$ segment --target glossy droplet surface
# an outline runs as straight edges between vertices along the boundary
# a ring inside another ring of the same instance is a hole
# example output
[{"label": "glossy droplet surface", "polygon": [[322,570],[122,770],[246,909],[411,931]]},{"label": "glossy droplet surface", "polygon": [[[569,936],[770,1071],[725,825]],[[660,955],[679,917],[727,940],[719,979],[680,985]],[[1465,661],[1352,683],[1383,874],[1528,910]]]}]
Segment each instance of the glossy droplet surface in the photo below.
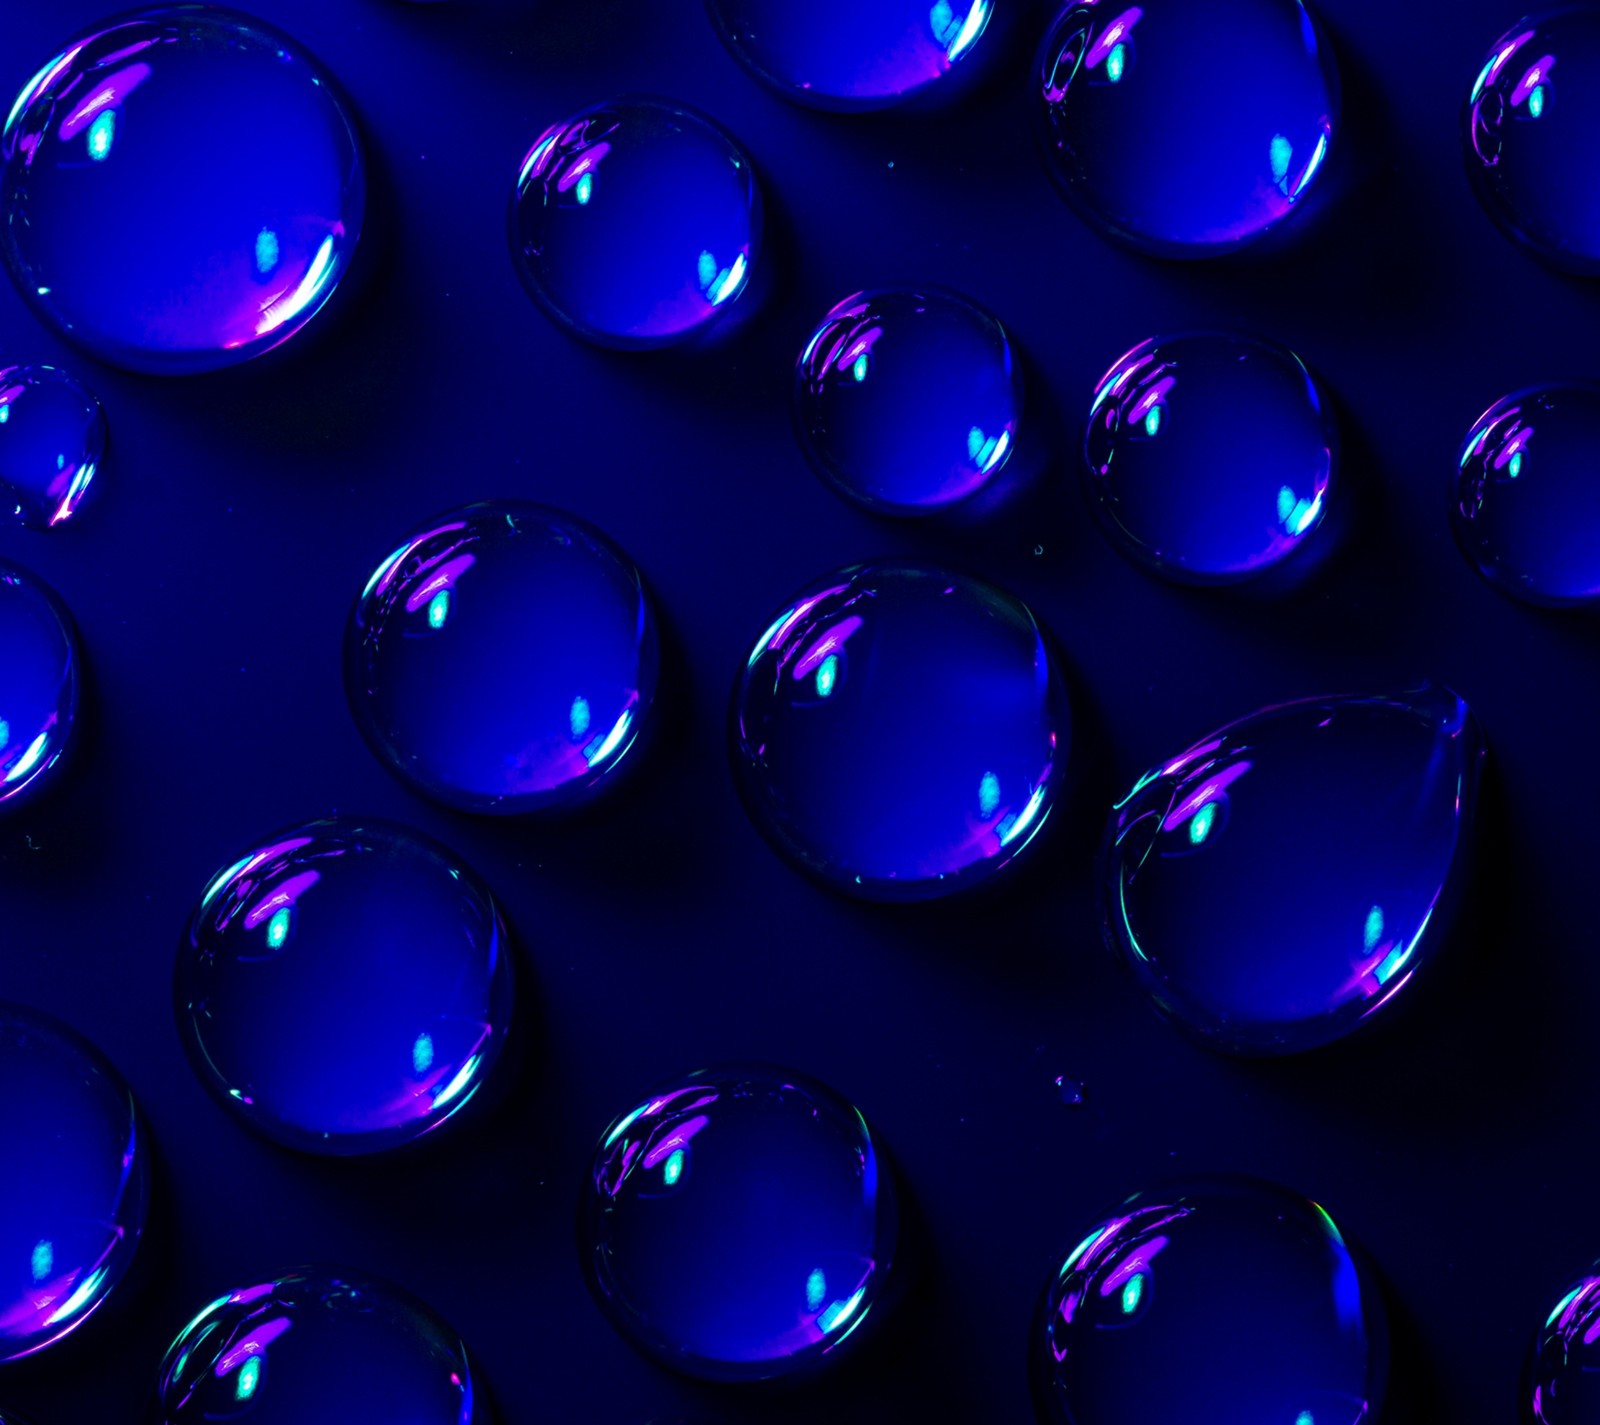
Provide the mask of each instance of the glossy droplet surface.
[{"label": "glossy droplet surface", "polygon": [[611,1322],[633,1345],[671,1368],[707,1379],[753,1381],[811,1368],[859,1329],[878,1302],[894,1253],[898,1220],[893,1185],[861,1113],[832,1090],[792,1070],[736,1064],[693,1073],[661,1085],[613,1122],[597,1149],[580,1211],[580,1253],[592,1290]]},{"label": "glossy droplet surface", "polygon": [[304,1151],[340,1155],[379,1151],[419,1138],[463,1109],[487,1080],[502,1048],[512,1009],[513,973],[506,933],[488,889],[447,849],[387,823],[342,818],[293,827],[241,854],[210,881],[180,944],[175,975],[175,1003],[181,1037],[196,1075],[221,1105],[263,1136]]},{"label": "glossy droplet surface", "polygon": [[1468,847],[1485,747],[1481,729],[1466,704],[1446,688],[1431,684],[1396,697],[1341,696],[1300,701],[1261,711],[1212,733],[1144,777],[1112,813],[1102,854],[1102,892],[1109,937],[1160,1009],[1216,1048],[1243,1053],[1286,1053],[1341,1038],[1384,1007],[1437,957],[1467,873]]},{"label": "glossy droplet surface", "polygon": [[57,1020],[20,1005],[0,1001],[0,1152],[6,1167],[0,1175],[0,1364],[41,1350],[78,1328],[122,1281],[132,1261],[146,1219],[149,1183],[148,1151],[130,1090],[117,1072],[92,1045]]},{"label": "glossy droplet surface", "polygon": [[513,263],[526,290],[557,324],[597,344],[626,348],[657,347],[691,337],[722,315],[744,291],[759,253],[762,226],[760,194],[749,158],[734,138],[711,119],[674,101],[631,96],[587,109],[543,132],[524,159],[510,205],[509,224]]},{"label": "glossy droplet surface", "polygon": [[1279,1187],[1244,1179],[1202,1177],[1140,1193],[1087,1233],[1066,1259],[1049,1287],[1029,1350],[1036,1402],[1042,1425],[1146,1425],[1167,1420],[1193,1425],[1369,1425],[1381,1412],[1387,1366],[1387,1333],[1374,1285],[1353,1257],[1336,1224],[1319,1205]]},{"label": "glossy droplet surface", "polygon": [[1600,1263],[1571,1285],[1554,1304],[1540,1326],[1530,1350],[1523,1385],[1522,1418],[1529,1425],[1596,1425],[1600,1420],[1600,1322]]},{"label": "glossy droplet surface", "polygon": [[840,569],[798,592],[770,621],[738,674],[733,711],[733,758],[737,784],[752,821],[778,851],[834,888],[867,899],[906,900],[936,897],[982,881],[1009,864],[1035,837],[1053,808],[1065,768],[1070,720],[1065,683],[1032,613],[1016,598],[982,581],[922,564],[888,561]]},{"label": "glossy droplet surface", "polygon": [[64,607],[43,582],[25,570],[0,560],[0,815],[23,804],[57,780],[75,738],[80,692],[80,656],[76,637]]},{"label": "glossy droplet surface", "polygon": [[972,51],[987,29],[993,5],[986,0],[878,0],[866,5],[849,0],[815,0],[801,7],[784,0],[707,0],[707,11],[726,47],[752,74],[795,103],[826,110],[865,110],[890,106],[934,84]]},{"label": "glossy droplet surface", "polygon": [[309,321],[343,276],[360,235],[365,199],[363,160],[353,122],[322,67],[292,40],[260,21],[217,7],[174,5],[141,10],[107,21],[43,62],[12,108],[0,141],[0,251],[20,292],[41,319],[102,360],[137,371],[186,374],[234,364],[284,342]]},{"label": "glossy droplet surface", "polygon": [[345,638],[345,688],[358,726],[379,760],[423,795],[464,811],[499,814],[539,812],[573,805],[615,780],[653,724],[661,668],[657,621],[637,568],[607,538],[574,517],[539,505],[502,500],[451,511],[415,531],[378,566],[352,611]]},{"label": "glossy droplet surface", "polygon": [[18,523],[42,530],[66,523],[89,495],[105,449],[107,433],[104,413],[98,398],[69,373],[51,366],[22,365],[0,368],[0,504]]},{"label": "glossy droplet surface", "polygon": [[1311,15],[1298,0],[1147,0],[1141,5],[1083,1],[1064,6],[1047,33],[1034,72],[1032,101],[1048,168],[1066,198],[1083,218],[1111,237],[1145,251],[1172,257],[1201,257],[1236,249],[1291,216],[1324,165],[1338,124],[1337,84],[1331,53]]},{"label": "glossy droplet surface", "polygon": [[1334,479],[1336,428],[1331,408],[1301,361],[1287,349],[1229,333],[1198,333],[1145,341],[1117,361],[1096,388],[1084,441],[1084,466],[1090,502],[1103,529],[1122,552],[1160,575],[1187,583],[1228,583],[1262,572],[1289,556],[1311,536],[1324,517]]},{"label": "glossy droplet surface", "polygon": [[843,496],[879,514],[929,514],[975,492],[1001,471],[1015,445],[1022,407],[1022,372],[1006,332],[993,316],[959,294],[940,290],[903,288],[853,294],[836,305],[811,336],[796,367],[793,416],[803,452],[819,475]]},{"label": "glossy droplet surface", "polygon": [[162,1364],[155,1425],[198,1425],[202,1422],[242,1419],[253,1425],[349,1425],[357,1420],[408,1425],[484,1425],[487,1410],[476,1398],[466,1351],[460,1337],[426,1305],[393,1285],[342,1269],[311,1266],[226,1294],[207,1305],[173,1342]]}]

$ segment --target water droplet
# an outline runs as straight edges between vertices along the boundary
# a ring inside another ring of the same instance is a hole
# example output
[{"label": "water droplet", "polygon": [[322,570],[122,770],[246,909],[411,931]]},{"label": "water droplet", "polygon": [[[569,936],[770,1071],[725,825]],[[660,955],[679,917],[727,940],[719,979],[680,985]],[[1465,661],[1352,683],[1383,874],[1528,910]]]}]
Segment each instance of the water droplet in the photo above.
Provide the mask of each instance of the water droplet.
[{"label": "water droplet", "polygon": [[1451,526],[1463,554],[1502,592],[1536,605],[1568,605],[1600,601],[1600,492],[1593,478],[1596,457],[1600,452],[1600,386],[1575,384],[1519,392],[1496,403],[1475,423],[1464,444],[1450,502]]},{"label": "water droplet", "polygon": [[1600,1419],[1600,1305],[1600,1262],[1587,1275],[1572,1284],[1553,1306],[1542,1323],[1531,1347],[1523,1387],[1527,1418],[1536,1425],[1590,1425]]},{"label": "water droplet", "polygon": [[1301,0],[1226,0],[1197,7],[1188,0],[1146,0],[1142,5],[1076,0],[1060,10],[1039,54],[1033,101],[1049,170],[1069,203],[1092,225],[1136,249],[1173,257],[1202,257],[1230,250],[1259,236],[1294,212],[1324,164],[1339,120],[1332,53]]},{"label": "water droplet", "polygon": [[593,343],[620,348],[657,347],[686,339],[722,315],[744,291],[757,260],[761,235],[761,203],[751,161],[733,137],[711,119],[684,106],[657,98],[631,97],[592,107],[546,130],[529,150],[519,173],[509,217],[513,263],[526,290],[555,322]]},{"label": "water droplet", "polygon": [[219,8],[167,5],[108,22],[44,62],[14,104],[0,139],[0,251],[21,293],[38,315],[67,338],[107,362],[140,371],[181,374],[232,365],[283,343],[310,320],[342,278],[359,238],[365,202],[363,159],[353,122],[323,68],[295,42],[258,20]]},{"label": "water droplet", "polygon": [[88,495],[105,451],[106,421],[98,398],[65,370],[39,364],[0,368],[0,502],[20,524],[40,529],[54,528],[72,516]]},{"label": "water droplet", "polygon": [[898,1220],[893,1185],[862,1115],[832,1090],[788,1069],[735,1065],[689,1074],[662,1085],[613,1122],[598,1146],[581,1208],[579,1249],[595,1297],[618,1331],[641,1351],[686,1374],[713,1380],[766,1379],[806,1369],[851,1338],[877,1304],[893,1259]]},{"label": "water droplet", "polygon": [[345,687],[356,722],[376,756],[415,791],[460,810],[499,814],[539,812],[572,805],[611,783],[653,725],[660,660],[656,618],[636,567],[605,536],[566,513],[523,502],[503,501],[472,505],[440,516],[413,532],[377,567],[352,611],[345,638]]},{"label": "water droplet", "polygon": [[796,366],[793,413],[802,448],[814,469],[839,493],[877,513],[905,515],[929,514],[973,493],[998,474],[1013,451],[1022,407],[1022,372],[1005,331],[994,317],[961,295],[941,290],[901,288],[854,294],[834,306],[810,338]]},{"label": "water droplet", "polygon": [[972,50],[987,28],[993,6],[990,0],[886,0],[864,5],[848,0],[826,0],[797,7],[789,0],[708,0],[707,8],[716,29],[729,51],[757,78],[791,101],[822,110],[861,111],[893,105],[935,83]]},{"label": "water droplet", "polygon": [[748,657],[735,691],[733,754],[739,791],[756,826],[779,852],[835,889],[869,900],[908,900],[938,897],[986,879],[1018,856],[1044,824],[1053,807],[1065,766],[1070,717],[1064,679],[1030,611],[1014,597],[978,580],[920,564],[886,561],[838,570],[797,593],[771,621]]},{"label": "water droplet", "polygon": [[1485,743],[1476,719],[1455,693],[1431,683],[1400,697],[1324,697],[1269,708],[1215,731],[1142,779],[1114,810],[1105,835],[1102,894],[1112,940],[1161,1010],[1216,1048],[1243,1053],[1286,1053],[1311,1048],[1348,1034],[1389,1002],[1436,956],[1462,886]]},{"label": "water droplet", "polygon": [[39,578],[0,559],[0,814],[16,808],[57,780],[75,738],[80,690],[80,657],[77,640],[64,606]]},{"label": "water droplet", "polygon": [[1199,333],[1145,341],[1117,361],[1097,386],[1084,439],[1085,470],[1090,500],[1102,527],[1122,552],[1160,575],[1185,583],[1228,583],[1262,572],[1292,554],[1321,524],[1334,481],[1337,430],[1331,407],[1300,360],[1287,349],[1230,333]]},{"label": "water droplet", "polygon": [[1056,1078],[1055,1083],[1058,1099],[1064,1106],[1073,1107],[1082,1106],[1085,1102],[1085,1087],[1082,1082],[1063,1075]]},{"label": "water droplet", "polygon": [[1360,1425],[1380,1414],[1386,1379],[1387,1335],[1377,1291],[1332,1220],[1319,1205],[1275,1185],[1237,1178],[1203,1177],[1154,1189],[1128,1199],[1116,1215],[1096,1225],[1069,1254],[1047,1292],[1031,1344],[1030,1359],[1039,1418],[1060,1425],[1138,1425],[1203,1418],[1238,1425]]},{"label": "water droplet", "polygon": [[148,1151],[130,1090],[117,1072],[92,1045],[56,1020],[20,1005],[0,1002],[0,1144],[4,1144],[6,1167],[0,1183],[0,1365],[41,1350],[77,1329],[106,1299],[127,1273],[145,1223],[149,1184]]},{"label": "water droplet", "polygon": [[178,954],[175,982],[179,1027],[193,1069],[221,1105],[263,1136],[304,1151],[339,1156],[380,1151],[421,1137],[463,1109],[486,1081],[502,1048],[512,1010],[513,972],[506,933],[489,892],[449,850],[402,829],[376,822],[334,818],[293,827],[241,854],[212,878],[193,914]]},{"label": "water droplet", "polygon": [[472,1425],[483,1417],[466,1352],[459,1336],[426,1305],[394,1285],[336,1268],[298,1268],[273,1280],[230,1292],[207,1305],[173,1342],[161,1366],[156,1425],[188,1425],[247,1416],[252,1425],[348,1425],[352,1421],[405,1421],[409,1425]]}]

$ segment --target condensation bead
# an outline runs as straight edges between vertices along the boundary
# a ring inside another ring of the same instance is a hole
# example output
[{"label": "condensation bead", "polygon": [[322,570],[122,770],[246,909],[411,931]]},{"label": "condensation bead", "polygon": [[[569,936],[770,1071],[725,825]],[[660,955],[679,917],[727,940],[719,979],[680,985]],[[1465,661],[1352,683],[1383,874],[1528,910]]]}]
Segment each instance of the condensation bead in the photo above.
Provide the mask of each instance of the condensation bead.
[{"label": "condensation bead", "polygon": [[0,503],[19,524],[38,529],[53,529],[71,518],[96,487],[93,482],[104,455],[107,433],[104,411],[97,397],[68,372],[51,366],[23,365],[0,368]]},{"label": "condensation bead", "polygon": [[69,615],[51,590],[29,572],[0,560],[0,816],[25,804],[57,781],[75,742],[80,695],[81,657]]},{"label": "condensation bead", "polygon": [[1600,1262],[1557,1299],[1537,1332],[1529,1353],[1523,1384],[1522,1418],[1526,1425],[1600,1425],[1600,1309]]}]

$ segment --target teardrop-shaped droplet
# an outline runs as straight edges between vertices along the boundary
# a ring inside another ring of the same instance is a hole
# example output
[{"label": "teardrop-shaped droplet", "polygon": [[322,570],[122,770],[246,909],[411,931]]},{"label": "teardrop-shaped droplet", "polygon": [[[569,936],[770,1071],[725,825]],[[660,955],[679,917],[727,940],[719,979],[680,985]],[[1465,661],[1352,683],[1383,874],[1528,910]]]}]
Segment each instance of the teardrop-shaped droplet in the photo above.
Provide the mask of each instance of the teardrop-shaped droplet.
[{"label": "teardrop-shaped droplet", "polygon": [[1465,878],[1468,846],[1485,746],[1481,728],[1465,703],[1446,688],[1433,684],[1396,697],[1342,696],[1307,700],[1270,708],[1225,726],[1146,775],[1112,812],[1103,849],[1102,891],[1109,936],[1161,1010],[1219,1050],[1287,1054],[1345,1036],[1395,997],[1437,954]]},{"label": "teardrop-shaped droplet", "polygon": [[898,1218],[892,1181],[861,1113],[831,1089],[791,1070],[734,1064],[692,1073],[662,1085],[613,1121],[597,1148],[580,1210],[580,1253],[594,1296],[616,1329],[637,1348],[675,1370],[711,1380],[763,1380],[811,1368],[855,1334],[878,1303],[893,1260]]},{"label": "teardrop-shaped droplet", "polygon": [[90,494],[106,445],[106,420],[99,399],[71,374],[56,367],[24,365],[0,368],[0,504],[19,524],[46,530],[67,522]]},{"label": "teardrop-shaped droplet", "polygon": [[1338,84],[1329,47],[1302,0],[1146,0],[1138,6],[1109,0],[1074,0],[1061,10],[1046,35],[1035,72],[1033,101],[1049,170],[1072,207],[1103,233],[1139,249],[1171,257],[1202,257],[1234,249],[1291,216],[1324,165],[1338,125]]},{"label": "teardrop-shaped droplet", "polygon": [[1271,1184],[1238,1178],[1200,1177],[1139,1193],[1082,1237],[1048,1287],[1028,1353],[1040,1425],[1370,1425],[1382,1412],[1388,1361],[1387,1332],[1378,1291],[1326,1211],[1308,1199]]},{"label": "teardrop-shaped droplet", "polygon": [[239,1418],[253,1425],[352,1425],[356,1422],[403,1422],[407,1425],[486,1425],[488,1408],[476,1397],[466,1350],[459,1336],[425,1304],[396,1286],[342,1269],[311,1266],[226,1294],[208,1304],[172,1343],[162,1364],[154,1425],[192,1425]]},{"label": "teardrop-shaped droplet", "polygon": [[70,618],[56,596],[35,576],[0,559],[0,815],[23,804],[58,780],[75,739],[80,691],[80,654]]},{"label": "teardrop-shaped droplet", "polygon": [[1558,1298],[1538,1329],[1529,1354],[1523,1385],[1523,1408],[1528,1425],[1600,1425],[1600,1262]]}]

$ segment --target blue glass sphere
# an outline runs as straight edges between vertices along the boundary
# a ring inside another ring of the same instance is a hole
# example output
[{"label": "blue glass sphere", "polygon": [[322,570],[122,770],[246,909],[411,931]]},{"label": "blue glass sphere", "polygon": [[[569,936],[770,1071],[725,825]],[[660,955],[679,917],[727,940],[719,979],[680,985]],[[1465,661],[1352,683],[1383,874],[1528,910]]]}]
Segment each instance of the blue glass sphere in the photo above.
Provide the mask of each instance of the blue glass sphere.
[{"label": "blue glass sphere", "polygon": [[722,316],[746,288],[760,249],[763,208],[750,158],[731,135],[707,116],[670,100],[632,95],[592,107],[549,128],[536,140],[523,161],[510,205],[509,226],[513,263],[525,289],[556,324],[600,346],[639,349],[664,346],[694,336]]},{"label": "blue glass sphere", "polygon": [[1034,76],[1033,105],[1048,170],[1078,215],[1111,238],[1154,255],[1183,258],[1210,256],[1236,249],[1290,218],[1323,168],[1338,127],[1338,86],[1331,51],[1302,0],[1146,0],[1139,6],[1112,0],[1072,0],[1061,9],[1046,33]]},{"label": "blue glass sphere", "polygon": [[1404,695],[1322,697],[1269,708],[1221,728],[1145,775],[1112,812],[1102,851],[1101,891],[1109,941],[1163,1012],[1213,1047],[1237,1053],[1280,1054],[1312,1048],[1349,1034],[1390,1002],[1437,958],[1464,885],[1485,745],[1481,728],[1466,704],[1446,687],[1431,683]]},{"label": "blue glass sphere", "polygon": [[1198,333],[1144,341],[1117,361],[1097,386],[1084,439],[1084,467],[1091,508],[1115,546],[1135,562],[1179,583],[1231,583],[1265,571],[1298,550],[1322,522],[1334,483],[1337,431],[1332,408],[1299,358],[1285,348],[1228,333]]},{"label": "blue glass sphere", "polygon": [[569,514],[526,502],[498,501],[452,510],[415,531],[381,562],[353,608],[345,637],[344,666],[346,694],[360,731],[379,760],[419,793],[462,811],[505,815],[572,807],[615,781],[654,724],[660,672],[660,641],[652,603],[632,562],[603,535]]},{"label": "blue glass sphere", "polygon": [[789,861],[842,893],[873,900],[917,900],[941,896],[988,879],[1024,851],[1049,817],[1064,775],[1070,719],[1065,681],[1029,609],[1014,597],[977,579],[917,563],[882,561],[838,570],[799,591],[771,620],[745,661],[735,686],[731,750],[740,794],[756,827]]},{"label": "blue glass sphere", "polygon": [[815,109],[843,111],[872,110],[898,103],[935,83],[971,52],[986,30],[994,6],[987,0],[884,0],[810,0],[803,5],[787,0],[707,0],[708,15],[727,48],[753,75],[787,99]]},{"label": "blue glass sphere", "polygon": [[322,67],[292,40],[257,19],[209,5],[165,5],[125,14],[79,37],[43,63],[12,107],[0,140],[0,252],[22,296],[41,319],[94,356],[127,369],[160,374],[193,373],[235,364],[285,342],[310,320],[342,278],[360,236],[365,200],[364,164],[353,120]]},{"label": "blue glass sphere", "polygon": [[597,1148],[580,1206],[580,1254],[591,1289],[613,1325],[633,1346],[672,1369],[708,1380],[749,1382],[812,1369],[853,1335],[877,1305],[894,1257],[898,1218],[893,1183],[860,1111],[827,1087],[788,1069],[731,1064],[688,1074],[660,1086],[612,1122]]},{"label": "blue glass sphere", "polygon": [[107,436],[105,414],[97,397],[68,372],[51,366],[23,365],[0,368],[0,503],[18,523],[38,529],[51,529],[67,521],[88,497],[103,457]]},{"label": "blue glass sphere", "polygon": [[1040,1425],[1367,1425],[1382,1415],[1388,1364],[1388,1333],[1377,1288],[1324,1208],[1274,1184],[1225,1177],[1200,1177],[1138,1193],[1081,1239],[1048,1287],[1030,1345],[1030,1364]]},{"label": "blue glass sphere", "polygon": [[91,1044],[55,1019],[20,1005],[0,1001],[0,1154],[6,1167],[0,1174],[0,1364],[40,1351],[76,1330],[99,1308],[127,1274],[145,1224],[149,1192],[149,1151],[131,1092],[118,1073]]},{"label": "blue glass sphere", "polygon": [[477,1399],[466,1350],[459,1336],[426,1305],[394,1285],[339,1268],[308,1267],[220,1296],[204,1308],[172,1343],[162,1364],[153,1425],[199,1425],[203,1422],[242,1419],[253,1425],[403,1425],[487,1425],[488,1407]]},{"label": "blue glass sphere", "polygon": [[350,1155],[380,1151],[415,1140],[449,1120],[470,1102],[491,1074],[503,1045],[512,1011],[513,973],[508,937],[489,891],[449,850],[405,830],[377,821],[336,818],[290,828],[243,853],[211,878],[179,946],[173,990],[180,1035],[196,1076],[217,1101],[249,1128],[283,1145],[317,1154]]},{"label": "blue glass sphere", "polygon": [[26,803],[57,780],[75,740],[80,693],[81,661],[77,639],[65,608],[43,582],[25,570],[0,560],[0,816]]},{"label": "blue glass sphere", "polygon": [[1600,1319],[1600,1262],[1557,1299],[1535,1335],[1528,1357],[1522,1388],[1521,1419],[1525,1425],[1596,1425],[1600,1420]]},{"label": "blue glass sphere", "polygon": [[874,512],[895,515],[927,515],[967,497],[995,478],[1013,452],[1022,410],[1022,370],[1006,332],[991,314],[959,294],[938,289],[896,288],[853,294],[834,306],[811,336],[796,366],[793,401],[795,424],[803,452],[817,473],[842,496]]}]

